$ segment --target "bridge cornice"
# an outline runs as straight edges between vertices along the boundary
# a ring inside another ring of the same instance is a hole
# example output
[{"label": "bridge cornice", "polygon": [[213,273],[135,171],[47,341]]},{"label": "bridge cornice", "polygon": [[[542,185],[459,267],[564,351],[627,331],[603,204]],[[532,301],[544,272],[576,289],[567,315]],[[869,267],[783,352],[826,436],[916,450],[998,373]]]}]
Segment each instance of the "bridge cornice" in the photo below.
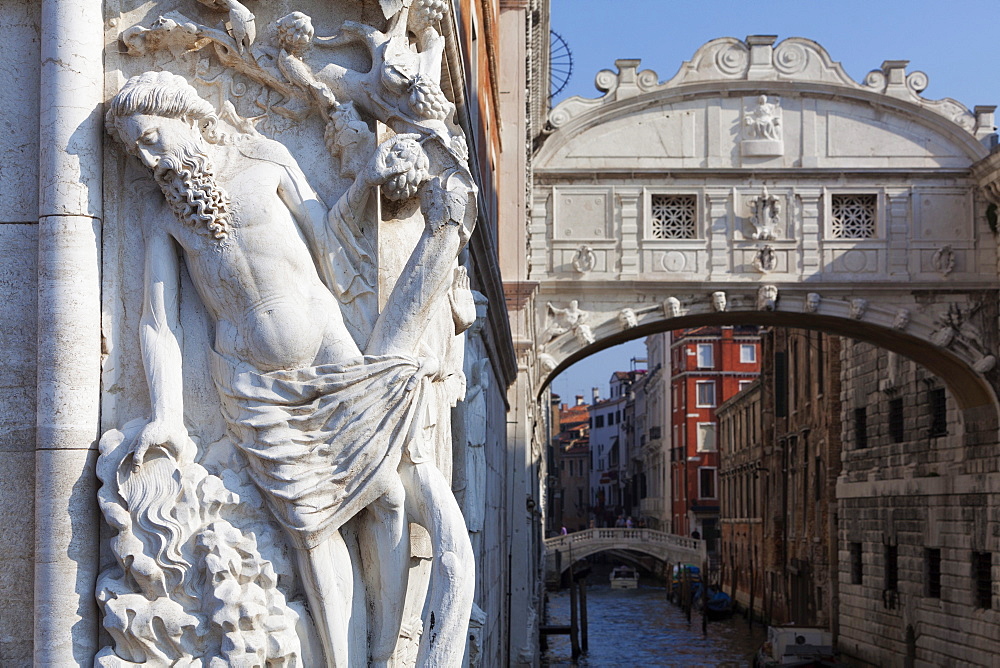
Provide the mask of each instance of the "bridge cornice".
[{"label": "bridge cornice", "polygon": [[549,113],[548,126],[555,131],[538,154],[537,161],[541,167],[558,146],[589,127],[663,103],[723,95],[759,94],[807,96],[855,100],[914,119],[948,136],[965,150],[972,161],[981,158],[989,152],[980,142],[993,132],[993,107],[979,107],[973,112],[951,98],[932,100],[921,95],[929,79],[923,72],[905,73],[906,61],[885,61],[879,69],[871,71],[861,83],[855,81],[814,41],[796,37],[786,39],[774,46],[774,36],[751,36],[744,41],[733,38],[716,39],[701,46],[670,80],[660,83],[658,74],[652,70],[639,71],[640,60],[627,59],[615,61],[618,71],[602,70],[596,75],[595,84],[604,95],[598,98],[571,97],[558,105]]}]

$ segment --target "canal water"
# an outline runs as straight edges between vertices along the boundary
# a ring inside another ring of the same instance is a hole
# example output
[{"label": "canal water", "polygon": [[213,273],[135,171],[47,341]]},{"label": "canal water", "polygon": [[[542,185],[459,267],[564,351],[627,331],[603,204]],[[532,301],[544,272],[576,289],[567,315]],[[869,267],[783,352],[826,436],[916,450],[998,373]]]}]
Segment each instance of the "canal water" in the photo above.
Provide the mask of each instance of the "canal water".
[{"label": "canal water", "polygon": [[[604,583],[588,585],[587,600],[589,639],[589,651],[580,657],[576,665],[596,668],[674,666],[689,668],[712,667],[740,668],[752,665],[752,657],[766,636],[766,629],[757,623],[750,631],[745,620],[741,615],[726,620],[709,621],[707,637],[703,636],[701,615],[693,611],[690,626],[680,607],[666,600],[666,590],[661,586],[640,586],[639,590],[612,589]],[[543,653],[543,666],[573,666],[569,635],[548,636],[548,650]],[[570,624],[570,598],[568,589],[548,593],[548,624]]]}]

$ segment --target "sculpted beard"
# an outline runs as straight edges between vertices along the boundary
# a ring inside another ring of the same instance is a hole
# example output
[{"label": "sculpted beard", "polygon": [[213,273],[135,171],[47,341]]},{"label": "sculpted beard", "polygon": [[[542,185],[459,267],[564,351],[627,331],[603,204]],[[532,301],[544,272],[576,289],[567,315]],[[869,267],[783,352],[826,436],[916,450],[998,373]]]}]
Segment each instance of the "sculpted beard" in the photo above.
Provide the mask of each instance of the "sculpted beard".
[{"label": "sculpted beard", "polygon": [[216,183],[208,157],[196,141],[192,141],[182,147],[179,155],[164,156],[154,171],[154,177],[160,186],[171,209],[184,223],[201,228],[220,244],[228,240],[232,232],[231,200],[227,192]]}]

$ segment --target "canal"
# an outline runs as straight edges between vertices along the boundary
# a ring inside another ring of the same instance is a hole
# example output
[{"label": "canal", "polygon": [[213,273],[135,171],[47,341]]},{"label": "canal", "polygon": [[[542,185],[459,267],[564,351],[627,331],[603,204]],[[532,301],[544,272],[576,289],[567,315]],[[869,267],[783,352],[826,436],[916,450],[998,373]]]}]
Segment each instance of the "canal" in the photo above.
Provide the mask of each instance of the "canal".
[{"label": "canal", "polygon": [[[742,615],[726,620],[708,622],[708,637],[702,636],[702,622],[699,613],[693,613],[690,625],[681,608],[666,600],[666,591],[663,587],[643,583],[638,590],[611,589],[604,578],[598,578],[599,584],[591,584],[587,591],[589,638],[589,651],[579,659],[576,665],[605,668],[643,666],[725,667],[732,668],[752,665],[752,657],[766,636],[766,629],[757,623],[751,631]],[[573,666],[569,636],[550,636],[542,660],[543,666]],[[570,624],[570,598],[568,589],[548,593],[548,624]]]}]

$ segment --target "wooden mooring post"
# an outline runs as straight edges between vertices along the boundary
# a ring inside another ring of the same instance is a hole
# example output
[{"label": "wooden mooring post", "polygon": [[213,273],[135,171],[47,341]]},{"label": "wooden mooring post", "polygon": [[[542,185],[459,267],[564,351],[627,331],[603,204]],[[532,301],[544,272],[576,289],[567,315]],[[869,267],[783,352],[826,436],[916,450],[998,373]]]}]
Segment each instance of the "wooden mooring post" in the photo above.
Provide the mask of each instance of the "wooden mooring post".
[{"label": "wooden mooring post", "polygon": [[581,652],[579,642],[579,626],[577,589],[578,585],[575,570],[575,564],[570,566],[570,605],[571,609],[570,632],[572,655],[574,661],[579,657]]},{"label": "wooden mooring post", "polygon": [[581,576],[579,593],[580,615],[581,648],[584,653],[588,652],[589,648],[588,637],[587,597],[587,572]]}]

